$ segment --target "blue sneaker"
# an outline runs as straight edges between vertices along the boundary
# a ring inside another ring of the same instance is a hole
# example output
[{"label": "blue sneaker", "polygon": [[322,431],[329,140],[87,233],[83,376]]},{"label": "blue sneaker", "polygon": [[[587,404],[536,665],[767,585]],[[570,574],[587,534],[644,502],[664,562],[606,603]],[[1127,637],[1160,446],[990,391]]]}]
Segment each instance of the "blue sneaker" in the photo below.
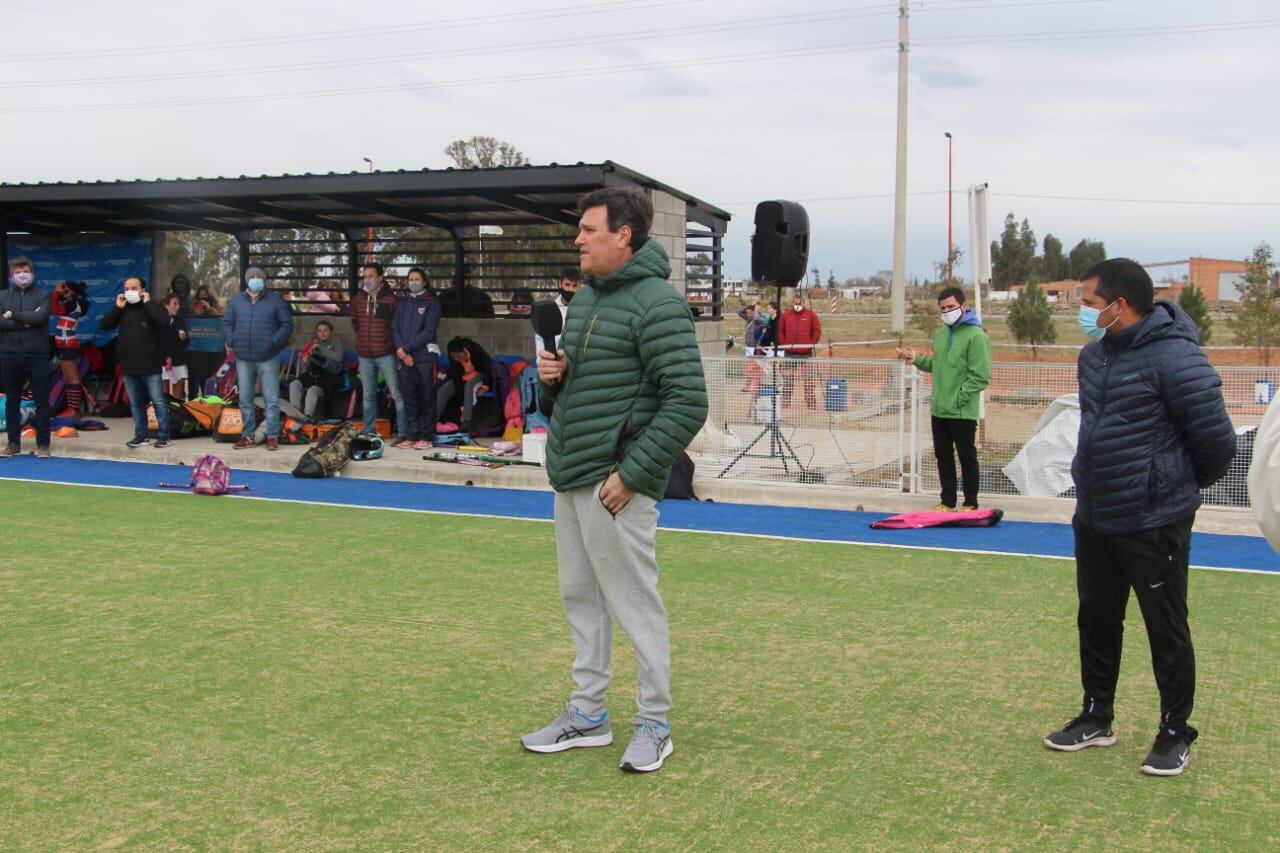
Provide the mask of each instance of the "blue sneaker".
[{"label": "blue sneaker", "polygon": [[673,752],[670,724],[639,717],[632,721],[635,729],[632,740],[621,760],[620,769],[626,772],[646,773],[658,770]]},{"label": "blue sneaker", "polygon": [[521,744],[528,751],[539,753],[553,753],[580,747],[597,747],[610,745],[613,739],[607,710],[594,717],[582,714],[575,705],[567,704],[561,714],[550,724],[521,738]]}]

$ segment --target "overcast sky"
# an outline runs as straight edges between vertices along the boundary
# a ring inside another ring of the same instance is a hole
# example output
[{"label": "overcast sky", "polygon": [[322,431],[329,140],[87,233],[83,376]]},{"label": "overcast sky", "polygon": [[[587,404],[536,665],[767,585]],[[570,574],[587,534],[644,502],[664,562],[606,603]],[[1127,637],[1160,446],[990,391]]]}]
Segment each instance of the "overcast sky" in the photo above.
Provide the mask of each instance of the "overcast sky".
[{"label": "overcast sky", "polygon": [[[368,156],[379,170],[451,166],[442,149],[452,140],[481,133],[513,142],[534,164],[615,161],[731,211],[726,272],[747,275],[754,203],[771,198],[799,199],[809,210],[813,232],[811,264],[844,278],[891,267],[898,29],[896,3],[865,0],[621,0],[490,0],[478,3],[281,0],[190,2],[5,0],[6,52],[0,59],[0,121],[4,126],[0,182],[18,182],[226,176],[360,170]],[[970,234],[964,190],[977,181],[990,183],[990,233],[997,238],[1006,212],[1029,218],[1039,240],[1052,231],[1068,249],[1082,237],[1104,240],[1109,253],[1148,262],[1202,256],[1243,258],[1258,241],[1280,239],[1280,177],[1277,173],[1280,2],[1262,0],[922,0],[911,3],[908,272],[923,278],[946,252],[947,130],[954,135],[955,240],[967,250]]]}]

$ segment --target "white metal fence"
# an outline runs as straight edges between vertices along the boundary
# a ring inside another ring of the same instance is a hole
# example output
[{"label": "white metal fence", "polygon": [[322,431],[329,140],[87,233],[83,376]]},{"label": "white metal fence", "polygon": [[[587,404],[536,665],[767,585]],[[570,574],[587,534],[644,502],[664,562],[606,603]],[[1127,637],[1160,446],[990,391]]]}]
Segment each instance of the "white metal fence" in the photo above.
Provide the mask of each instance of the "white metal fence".
[{"label": "white metal fence", "polygon": [[[930,376],[897,361],[861,359],[774,359],[725,356],[704,358],[710,408],[707,424],[691,446],[699,477],[770,483],[818,484],[934,494],[939,490],[929,419]],[[992,365],[992,381],[984,396],[984,415],[978,435],[982,493],[1071,498],[1070,464],[1079,421],[1075,364],[999,362]],[[1226,477],[1205,492],[1206,504],[1247,507],[1245,477],[1252,454],[1253,433],[1273,395],[1280,389],[1280,367],[1223,367],[1219,369],[1228,411],[1240,435],[1237,457]]]}]

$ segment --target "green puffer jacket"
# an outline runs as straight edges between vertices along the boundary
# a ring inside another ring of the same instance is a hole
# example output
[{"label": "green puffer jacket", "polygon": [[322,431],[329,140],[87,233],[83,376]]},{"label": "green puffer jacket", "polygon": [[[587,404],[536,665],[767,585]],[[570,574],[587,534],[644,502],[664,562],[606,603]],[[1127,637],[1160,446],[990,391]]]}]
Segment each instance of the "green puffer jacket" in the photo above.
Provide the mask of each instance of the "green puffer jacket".
[{"label": "green puffer jacket", "polygon": [[670,265],[663,247],[650,238],[619,271],[602,280],[584,276],[582,288],[570,304],[560,348],[566,352],[568,364],[560,384],[542,387],[542,394],[556,401],[546,447],[546,466],[552,486],[562,492],[602,482],[616,468],[628,488],[661,501],[674,459],[686,448],[707,418],[707,399],[704,376],[691,315],[687,303],[669,283]]},{"label": "green puffer jacket", "polygon": [[979,417],[979,394],[990,383],[991,350],[988,337],[970,308],[954,327],[938,329],[933,338],[933,356],[919,355],[914,360],[915,367],[933,374],[930,412],[934,417],[977,421]]}]

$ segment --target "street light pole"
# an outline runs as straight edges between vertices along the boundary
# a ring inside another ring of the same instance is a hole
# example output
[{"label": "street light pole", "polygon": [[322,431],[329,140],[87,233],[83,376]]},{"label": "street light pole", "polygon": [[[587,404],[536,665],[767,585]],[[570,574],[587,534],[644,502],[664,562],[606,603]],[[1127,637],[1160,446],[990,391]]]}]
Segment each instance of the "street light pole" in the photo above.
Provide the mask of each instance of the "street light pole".
[{"label": "street light pole", "polygon": [[909,18],[909,0],[899,0],[898,8],[899,18],[897,98],[897,128],[896,143],[892,281],[891,286],[891,329],[900,338],[905,328],[905,311],[907,212],[906,206],[907,166]]},{"label": "street light pole", "polygon": [[947,280],[949,285],[953,280],[953,271],[952,267],[954,254],[953,231],[953,211],[952,178],[953,174],[952,167],[952,147],[953,141],[951,132],[945,132],[948,150],[948,185],[947,198],[948,204],[947,251],[946,258]]},{"label": "street light pole", "polygon": [[[366,262],[373,262],[373,248],[374,230],[371,225],[367,230],[367,235]],[[372,174],[374,162],[368,157],[363,157],[363,161],[368,164],[368,172]]]}]

